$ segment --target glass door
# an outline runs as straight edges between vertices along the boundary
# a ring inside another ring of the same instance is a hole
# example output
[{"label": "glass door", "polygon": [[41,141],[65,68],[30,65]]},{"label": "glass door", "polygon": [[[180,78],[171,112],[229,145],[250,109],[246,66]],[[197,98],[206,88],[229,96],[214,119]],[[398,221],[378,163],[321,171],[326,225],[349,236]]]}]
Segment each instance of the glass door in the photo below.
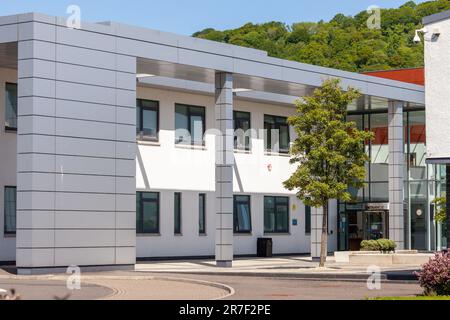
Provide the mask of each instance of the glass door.
[{"label": "glass door", "polygon": [[364,219],[364,240],[375,240],[385,238],[387,237],[386,230],[387,230],[386,223],[386,213],[382,211],[366,211]]}]

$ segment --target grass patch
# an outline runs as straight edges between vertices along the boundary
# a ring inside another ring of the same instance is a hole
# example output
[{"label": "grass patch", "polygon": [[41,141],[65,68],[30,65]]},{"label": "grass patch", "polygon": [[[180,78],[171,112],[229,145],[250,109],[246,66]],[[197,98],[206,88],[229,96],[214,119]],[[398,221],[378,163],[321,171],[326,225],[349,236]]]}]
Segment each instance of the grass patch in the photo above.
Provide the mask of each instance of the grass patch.
[{"label": "grass patch", "polygon": [[387,301],[391,300],[402,301],[410,301],[408,300],[415,301],[422,300],[426,301],[439,300],[450,300],[450,296],[409,296],[411,297],[406,296],[406,297],[399,296],[397,297],[385,297],[371,298],[368,300],[382,300]]}]

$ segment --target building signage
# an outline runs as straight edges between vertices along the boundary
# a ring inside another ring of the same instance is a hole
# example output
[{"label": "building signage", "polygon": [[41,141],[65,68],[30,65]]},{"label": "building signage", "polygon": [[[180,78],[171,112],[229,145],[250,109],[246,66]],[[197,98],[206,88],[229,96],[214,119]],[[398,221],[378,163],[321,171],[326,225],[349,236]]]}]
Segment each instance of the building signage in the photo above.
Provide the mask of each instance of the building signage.
[{"label": "building signage", "polygon": [[389,203],[367,203],[366,206],[366,210],[373,211],[379,210],[384,211],[389,211]]}]

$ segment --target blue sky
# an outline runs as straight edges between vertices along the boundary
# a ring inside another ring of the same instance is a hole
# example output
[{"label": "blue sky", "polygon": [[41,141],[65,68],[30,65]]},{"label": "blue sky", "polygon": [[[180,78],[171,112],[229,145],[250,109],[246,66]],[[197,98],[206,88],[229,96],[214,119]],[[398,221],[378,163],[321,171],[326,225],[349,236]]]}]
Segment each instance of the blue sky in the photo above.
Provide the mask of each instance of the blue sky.
[{"label": "blue sky", "polygon": [[80,6],[83,20],[93,22],[111,20],[166,31],[189,35],[196,31],[209,27],[220,30],[238,27],[248,22],[282,21],[290,24],[294,22],[328,20],[338,13],[352,15],[366,9],[371,5],[377,5],[383,8],[397,7],[408,0],[270,0],[132,0],[1,0],[0,15],[4,15],[34,11],[59,16],[65,16],[67,6],[73,4]]}]

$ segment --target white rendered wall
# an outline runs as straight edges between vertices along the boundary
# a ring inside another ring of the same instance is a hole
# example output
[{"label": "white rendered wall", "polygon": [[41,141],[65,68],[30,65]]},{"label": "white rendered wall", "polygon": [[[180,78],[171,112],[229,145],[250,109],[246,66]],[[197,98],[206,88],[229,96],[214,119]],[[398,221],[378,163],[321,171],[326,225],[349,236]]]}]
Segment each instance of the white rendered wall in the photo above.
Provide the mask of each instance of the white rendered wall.
[{"label": "white rendered wall", "polygon": [[16,241],[15,236],[4,235],[4,186],[16,186],[17,184],[16,170],[17,152],[17,134],[14,132],[5,132],[5,83],[17,83],[17,71],[9,69],[0,69],[0,261],[14,261],[16,254]]},{"label": "white rendered wall", "polygon": [[446,158],[450,158],[450,136],[448,128],[450,121],[450,19],[431,24],[426,26],[431,33],[434,28],[439,28],[440,32],[440,36],[434,41],[425,41],[425,72],[426,94],[427,152],[427,157],[433,159]]},{"label": "white rendered wall", "polygon": [[[215,122],[214,107],[214,97],[159,89],[138,87],[137,94],[138,98],[160,101],[160,138],[158,144],[144,143],[139,144],[136,178],[138,191],[161,192],[160,220],[161,226],[160,235],[151,236],[137,235],[137,258],[188,256],[214,256],[215,229],[214,186],[215,163],[214,138],[212,134],[206,136],[206,145],[204,149],[197,149],[175,146],[174,119],[175,103],[182,103],[206,107],[206,123],[207,129],[213,128]],[[289,157],[284,155],[264,155],[264,140],[256,135],[252,140],[252,153],[235,153],[234,194],[251,195],[252,235],[234,235],[234,255],[256,254],[256,239],[265,236],[274,238],[274,254],[293,253],[310,253],[310,236],[305,234],[305,212],[303,204],[298,200],[295,194],[284,189],[281,183],[290,176],[294,168],[289,163]],[[265,195],[290,196],[290,234],[276,235],[272,234],[264,235],[263,205]],[[251,126],[258,131],[263,129],[264,114],[284,116],[291,116],[296,110],[290,107],[235,100],[234,110],[251,112]],[[198,235],[198,193],[207,193],[207,236]],[[174,192],[182,192],[182,236],[174,236],[173,212]],[[334,231],[330,238],[330,251],[336,250],[336,207],[334,202],[330,209],[330,230]],[[292,219],[298,219],[298,226],[292,226]],[[296,137],[291,129],[291,140]],[[272,170],[267,169],[271,164]]]}]

